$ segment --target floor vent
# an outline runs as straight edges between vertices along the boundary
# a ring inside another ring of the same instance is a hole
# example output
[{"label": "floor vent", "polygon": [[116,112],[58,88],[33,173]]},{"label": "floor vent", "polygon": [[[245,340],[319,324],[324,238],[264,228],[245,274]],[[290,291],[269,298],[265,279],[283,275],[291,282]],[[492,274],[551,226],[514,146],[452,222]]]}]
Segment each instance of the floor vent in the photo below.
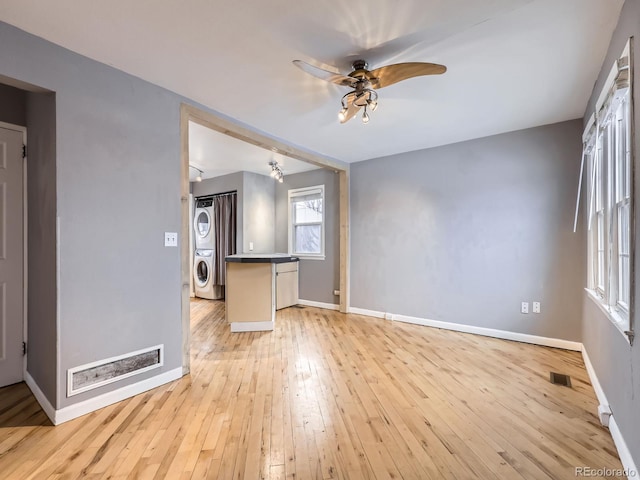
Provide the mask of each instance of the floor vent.
[{"label": "floor vent", "polygon": [[67,375],[67,393],[68,397],[112,383],[162,366],[164,354],[164,344],[98,361],[69,369]]},{"label": "floor vent", "polygon": [[571,380],[570,376],[567,375],[554,372],[550,372],[550,381],[551,383],[564,386],[571,387]]}]

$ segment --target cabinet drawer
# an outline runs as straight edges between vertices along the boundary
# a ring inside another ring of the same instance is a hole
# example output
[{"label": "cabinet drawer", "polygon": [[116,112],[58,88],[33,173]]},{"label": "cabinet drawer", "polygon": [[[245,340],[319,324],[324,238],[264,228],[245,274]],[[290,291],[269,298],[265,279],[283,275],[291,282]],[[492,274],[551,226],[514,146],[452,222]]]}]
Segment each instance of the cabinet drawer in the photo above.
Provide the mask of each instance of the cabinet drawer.
[{"label": "cabinet drawer", "polygon": [[286,263],[282,263],[276,264],[276,272],[278,273],[293,272],[298,270],[298,262],[288,262]]}]

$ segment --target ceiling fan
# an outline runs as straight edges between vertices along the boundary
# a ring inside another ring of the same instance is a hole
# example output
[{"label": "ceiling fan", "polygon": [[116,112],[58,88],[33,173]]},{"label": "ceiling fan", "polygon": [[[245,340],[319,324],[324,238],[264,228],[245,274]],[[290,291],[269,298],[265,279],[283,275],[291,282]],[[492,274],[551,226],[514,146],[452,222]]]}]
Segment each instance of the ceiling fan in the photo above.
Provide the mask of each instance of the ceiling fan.
[{"label": "ceiling fan", "polygon": [[341,103],[342,107],[338,115],[340,122],[345,123],[357,114],[360,108],[365,108],[361,119],[365,124],[369,122],[369,116],[368,111],[374,112],[377,107],[378,95],[376,90],[410,78],[418,76],[443,74],[447,71],[446,67],[438,64],[419,62],[411,62],[388,65],[369,71],[366,60],[355,60],[352,65],[353,71],[346,75],[316,67],[300,60],[293,60],[294,64],[305,72],[323,80],[354,89],[342,97]]}]

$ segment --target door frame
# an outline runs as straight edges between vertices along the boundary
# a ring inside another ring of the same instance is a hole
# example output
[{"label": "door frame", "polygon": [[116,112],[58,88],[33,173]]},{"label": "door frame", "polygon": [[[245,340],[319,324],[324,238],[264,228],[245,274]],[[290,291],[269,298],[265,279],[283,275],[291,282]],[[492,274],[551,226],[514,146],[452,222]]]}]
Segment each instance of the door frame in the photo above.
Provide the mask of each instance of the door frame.
[{"label": "door frame", "polygon": [[[27,139],[27,127],[0,121],[0,128],[15,131],[22,133],[22,139],[25,150],[25,155],[23,159],[23,254],[23,341],[27,346],[28,332],[28,247],[28,223],[27,168],[28,166],[26,153]],[[27,363],[28,347],[23,357],[23,382],[26,377],[27,371]]]},{"label": "door frame", "polygon": [[182,303],[182,329],[183,375],[190,372],[190,307],[189,284],[189,247],[187,243],[189,224],[189,125],[190,121],[232,137],[294,159],[332,170],[339,174],[339,242],[340,312],[348,313],[350,305],[350,251],[349,230],[350,226],[349,211],[349,177],[350,167],[348,163],[342,162],[289,145],[277,139],[251,129],[222,116],[211,113],[186,103],[182,103],[180,109],[181,161],[181,218],[181,254]]}]

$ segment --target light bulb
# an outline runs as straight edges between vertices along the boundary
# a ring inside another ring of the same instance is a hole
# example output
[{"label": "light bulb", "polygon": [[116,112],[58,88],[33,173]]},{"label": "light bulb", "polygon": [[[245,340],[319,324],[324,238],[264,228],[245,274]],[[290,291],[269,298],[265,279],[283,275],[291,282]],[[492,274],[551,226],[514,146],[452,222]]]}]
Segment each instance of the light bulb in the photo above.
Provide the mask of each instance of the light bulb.
[{"label": "light bulb", "polygon": [[347,109],[343,107],[338,114],[339,121],[341,122],[341,123],[345,121],[346,117]]},{"label": "light bulb", "polygon": [[366,124],[369,122],[370,118],[365,107],[365,110],[362,117],[362,121],[365,125]]},{"label": "light bulb", "polygon": [[278,180],[280,182],[278,183],[283,183],[283,178],[281,175]]},{"label": "light bulb", "polygon": [[370,108],[372,112],[376,110],[378,105],[377,101],[372,101],[369,105]]},{"label": "light bulb", "polygon": [[274,168],[272,168],[272,170],[270,174],[271,177],[275,177],[277,174],[277,170]]},{"label": "light bulb", "polygon": [[195,177],[195,181],[197,182],[201,182],[202,181],[202,177],[200,173]]}]

